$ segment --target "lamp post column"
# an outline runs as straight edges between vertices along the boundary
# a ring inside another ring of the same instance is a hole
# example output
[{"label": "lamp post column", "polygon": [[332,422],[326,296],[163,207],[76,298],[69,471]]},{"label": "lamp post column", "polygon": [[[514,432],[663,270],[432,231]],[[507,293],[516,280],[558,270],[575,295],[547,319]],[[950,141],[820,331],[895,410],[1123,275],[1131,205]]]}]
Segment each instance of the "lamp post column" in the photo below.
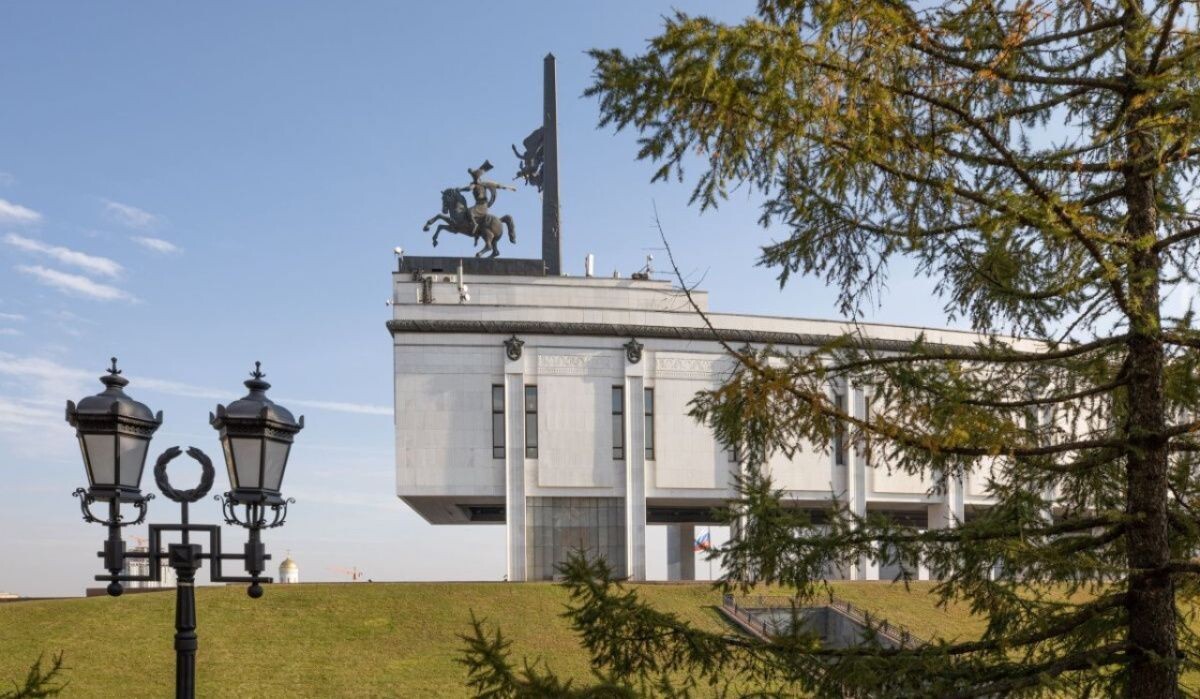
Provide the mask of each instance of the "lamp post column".
[{"label": "lamp post column", "polygon": [[195,606],[195,574],[199,566],[200,546],[192,544],[173,544],[168,548],[170,564],[176,572],[177,580],[176,616],[174,645],[176,652],[176,699],[195,699],[195,673],[198,638],[196,631],[197,620]]}]

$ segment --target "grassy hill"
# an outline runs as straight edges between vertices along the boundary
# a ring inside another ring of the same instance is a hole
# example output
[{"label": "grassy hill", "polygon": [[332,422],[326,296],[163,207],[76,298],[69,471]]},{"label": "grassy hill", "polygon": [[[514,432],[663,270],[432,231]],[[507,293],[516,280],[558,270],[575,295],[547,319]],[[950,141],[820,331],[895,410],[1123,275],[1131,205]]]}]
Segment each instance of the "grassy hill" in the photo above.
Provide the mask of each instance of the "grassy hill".
[{"label": "grassy hill", "polygon": [[[456,636],[468,628],[470,610],[500,626],[514,642],[514,656],[540,657],[560,673],[587,676],[587,658],[560,614],[567,599],[562,587],[539,583],[361,583],[270,586],[261,600],[249,600],[242,588],[201,588],[197,590],[200,644],[197,673],[200,697],[466,697],[464,668],[456,662],[462,644]],[[172,695],[174,676],[173,627],[174,592],[122,596],[0,604],[0,683],[20,678],[39,653],[66,652],[68,697],[160,697]],[[972,636],[983,626],[960,609],[937,610],[922,583],[909,592],[886,583],[835,583],[835,594],[926,636]],[[648,601],[708,629],[730,629],[716,610],[721,598],[708,584],[641,584],[638,592]]]}]

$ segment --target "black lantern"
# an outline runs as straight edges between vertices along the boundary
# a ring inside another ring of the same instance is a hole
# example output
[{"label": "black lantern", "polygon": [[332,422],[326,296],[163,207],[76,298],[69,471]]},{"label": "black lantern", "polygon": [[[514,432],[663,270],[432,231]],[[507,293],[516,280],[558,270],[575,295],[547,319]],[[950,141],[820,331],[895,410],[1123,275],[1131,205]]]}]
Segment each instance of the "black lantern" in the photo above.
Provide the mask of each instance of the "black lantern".
[{"label": "black lantern", "polygon": [[232,490],[229,496],[236,502],[245,504],[252,503],[278,504],[282,502],[280,491],[293,436],[304,427],[303,415],[297,422],[288,410],[267,398],[264,392],[271,387],[264,379],[258,361],[250,379],[244,382],[250,393],[225,407],[218,404],[215,415],[210,413],[210,424],[219,431]]},{"label": "black lantern", "polygon": [[131,398],[122,391],[128,382],[117,368],[117,358],[111,358],[112,366],[100,380],[106,387],[102,393],[82,399],[77,406],[72,400],[67,402],[66,419],[76,429],[89,481],[88,494],[93,500],[135,502],[142,500],[140,484],[150,439],[163,420],[161,411],[156,415],[145,405]]}]

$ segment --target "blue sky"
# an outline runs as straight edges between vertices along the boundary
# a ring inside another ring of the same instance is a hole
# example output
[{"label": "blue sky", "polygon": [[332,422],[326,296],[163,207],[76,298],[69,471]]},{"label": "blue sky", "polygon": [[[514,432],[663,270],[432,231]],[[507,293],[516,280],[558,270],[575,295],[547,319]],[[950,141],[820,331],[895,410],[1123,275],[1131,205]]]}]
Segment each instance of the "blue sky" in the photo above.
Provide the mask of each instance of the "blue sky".
[{"label": "blue sky", "polygon": [[[754,266],[758,246],[782,234],[757,227],[755,206],[744,195],[705,215],[687,206],[687,185],[650,183],[651,165],[635,162],[635,136],[596,130],[597,104],[580,96],[591,75],[587,48],[619,46],[632,51],[656,31],[670,6],[641,2],[454,3],[420,8],[408,3],[111,3],[5,3],[0,6],[0,369],[0,467],[7,493],[0,521],[0,590],[32,595],[79,595],[97,569],[102,529],[82,522],[71,490],[85,482],[76,445],[62,417],[63,403],[100,390],[96,379],[112,354],[120,357],[131,395],[166,415],[151,452],[179,443],[219,453],[207,416],[216,403],[236,399],[252,362],[262,360],[275,398],[308,418],[293,453],[285,489],[299,500],[287,526],[265,537],[277,561],[291,549],[305,580],[339,579],[333,568],[357,566],[374,579],[499,579],[505,571],[500,527],[430,527],[394,497],[391,347],[385,324],[394,245],[420,255],[434,252],[420,224],[438,210],[440,189],[465,183],[465,169],[489,157],[503,178],[516,169],[509,149],[540,122],[542,55],[558,55],[564,268],[581,274],[584,254],[596,253],[598,273],[635,271],[659,241],[652,217],[655,204],[685,272],[709,289],[714,310],[834,318],[833,294],[818,281],[797,279],[781,292],[771,272]],[[887,303],[868,317],[887,322],[929,325],[944,323],[929,283],[897,274]],[[503,194],[495,209],[517,219],[518,243],[506,256],[538,255],[538,199],[531,189]],[[686,7],[732,20],[752,9],[752,3],[722,2]],[[651,575],[662,565],[661,529],[651,533]],[[437,253],[468,252],[466,239],[445,237]],[[152,505],[151,520],[176,517],[162,499]],[[217,508],[209,502],[195,517],[217,521]]]}]

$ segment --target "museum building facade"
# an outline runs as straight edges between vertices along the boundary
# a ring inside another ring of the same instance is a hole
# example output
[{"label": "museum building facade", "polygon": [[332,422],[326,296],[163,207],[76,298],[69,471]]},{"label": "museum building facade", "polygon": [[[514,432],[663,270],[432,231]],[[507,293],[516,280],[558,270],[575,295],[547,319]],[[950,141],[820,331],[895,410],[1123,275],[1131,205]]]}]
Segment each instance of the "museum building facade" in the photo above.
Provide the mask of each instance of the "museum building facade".
[{"label": "museum building facade", "polygon": [[[717,441],[709,428],[687,415],[695,393],[721,385],[735,366],[720,342],[801,353],[851,329],[841,322],[707,312],[707,294],[696,290],[690,294],[704,316],[670,282],[652,279],[548,275],[471,260],[465,273],[449,259],[402,259],[394,278],[389,328],[394,346],[397,495],[431,524],[505,526],[508,580],[551,580],[556,566],[576,547],[606,558],[617,575],[645,580],[647,525],[668,524],[668,572],[671,579],[693,579],[692,540],[696,525],[712,524],[712,510],[734,497],[733,479],[741,467],[734,451]],[[834,496],[856,512],[883,511],[923,528],[948,527],[988,504],[985,478],[971,475],[936,493],[931,481],[866,460],[881,458],[840,443],[828,449],[804,448],[790,457],[776,453],[766,466],[791,507],[825,508]],[[900,349],[923,332],[927,342],[968,345],[979,339],[973,333],[858,323],[853,330]],[[854,579],[887,579],[899,572],[897,565],[880,567],[866,560],[830,576]],[[860,387],[832,385],[830,398],[862,417],[868,398]]]}]

